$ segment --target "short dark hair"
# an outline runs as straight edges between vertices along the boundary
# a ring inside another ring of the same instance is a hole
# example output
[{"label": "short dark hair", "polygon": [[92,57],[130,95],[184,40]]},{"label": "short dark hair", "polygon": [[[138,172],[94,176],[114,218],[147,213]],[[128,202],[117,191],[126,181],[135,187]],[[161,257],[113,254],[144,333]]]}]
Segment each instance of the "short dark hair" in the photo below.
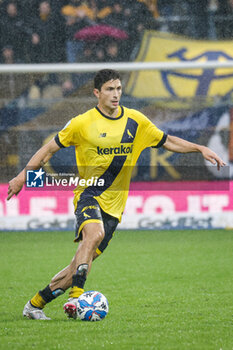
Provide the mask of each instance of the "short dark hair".
[{"label": "short dark hair", "polygon": [[108,81],[110,80],[114,80],[118,79],[121,80],[121,78],[119,72],[111,69],[105,69],[98,71],[94,79],[94,88],[101,90],[102,85]]}]

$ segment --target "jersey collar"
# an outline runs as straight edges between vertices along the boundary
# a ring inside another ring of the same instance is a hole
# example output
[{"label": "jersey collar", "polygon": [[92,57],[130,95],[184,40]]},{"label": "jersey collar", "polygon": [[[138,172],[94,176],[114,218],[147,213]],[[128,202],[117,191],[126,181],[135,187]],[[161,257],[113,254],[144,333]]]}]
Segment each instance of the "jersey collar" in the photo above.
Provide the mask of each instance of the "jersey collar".
[{"label": "jersey collar", "polygon": [[124,113],[124,109],[123,106],[118,106],[120,107],[120,111],[119,109],[117,116],[114,118],[108,116],[101,111],[98,107],[97,105],[96,107],[95,107],[98,112],[104,117],[111,120],[117,120],[123,117]]}]

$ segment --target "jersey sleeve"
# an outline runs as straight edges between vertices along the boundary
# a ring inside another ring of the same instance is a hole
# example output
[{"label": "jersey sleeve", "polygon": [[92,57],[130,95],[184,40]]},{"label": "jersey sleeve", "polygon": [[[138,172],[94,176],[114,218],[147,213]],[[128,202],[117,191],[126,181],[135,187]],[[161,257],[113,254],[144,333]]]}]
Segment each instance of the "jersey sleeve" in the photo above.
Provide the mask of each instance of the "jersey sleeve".
[{"label": "jersey sleeve", "polygon": [[58,132],[59,133],[55,136],[55,140],[59,147],[62,148],[71,146],[79,144],[78,143],[78,126],[76,120],[73,118],[66,124],[62,130]]},{"label": "jersey sleeve", "polygon": [[145,131],[145,138],[147,138],[146,144],[147,142],[148,144],[147,148],[148,147],[158,148],[162,146],[165,142],[167,138],[167,136],[163,131],[158,128],[151,122],[149,123],[151,123]]},{"label": "jersey sleeve", "polygon": [[159,148],[160,147],[165,143],[167,136],[164,132],[154,125],[148,118],[143,115],[140,116],[142,116],[140,126],[140,140],[143,145],[143,148],[151,147],[155,148]]}]

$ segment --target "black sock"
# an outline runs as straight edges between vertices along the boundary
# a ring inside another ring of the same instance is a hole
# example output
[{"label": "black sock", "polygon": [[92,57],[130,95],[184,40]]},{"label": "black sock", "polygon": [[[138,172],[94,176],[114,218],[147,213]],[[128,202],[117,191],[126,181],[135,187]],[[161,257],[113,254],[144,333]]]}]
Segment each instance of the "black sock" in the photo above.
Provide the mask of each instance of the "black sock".
[{"label": "black sock", "polygon": [[59,296],[59,295],[64,294],[64,290],[60,288],[56,289],[57,290],[51,291],[51,290],[49,286],[50,285],[46,286],[43,290],[39,291],[40,296],[45,300],[46,303],[52,302],[51,301]]},{"label": "black sock", "polygon": [[84,286],[87,276],[88,268],[88,264],[80,264],[77,269],[76,274],[73,275],[72,280],[72,287],[77,286],[75,287],[82,288],[83,290]]}]

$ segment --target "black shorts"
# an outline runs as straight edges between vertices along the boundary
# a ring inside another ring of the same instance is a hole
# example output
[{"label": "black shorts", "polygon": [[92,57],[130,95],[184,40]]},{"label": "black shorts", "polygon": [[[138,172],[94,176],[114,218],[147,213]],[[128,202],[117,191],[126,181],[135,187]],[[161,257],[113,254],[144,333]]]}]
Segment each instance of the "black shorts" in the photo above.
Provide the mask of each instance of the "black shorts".
[{"label": "black shorts", "polygon": [[77,204],[77,208],[75,212],[76,222],[75,238],[75,242],[82,240],[82,229],[85,225],[85,224],[94,222],[98,223],[102,222],[104,226],[105,236],[98,248],[97,251],[98,254],[102,253],[109,243],[119,222],[118,219],[104,212],[100,207],[96,199],[92,197],[88,197],[79,200]]}]

